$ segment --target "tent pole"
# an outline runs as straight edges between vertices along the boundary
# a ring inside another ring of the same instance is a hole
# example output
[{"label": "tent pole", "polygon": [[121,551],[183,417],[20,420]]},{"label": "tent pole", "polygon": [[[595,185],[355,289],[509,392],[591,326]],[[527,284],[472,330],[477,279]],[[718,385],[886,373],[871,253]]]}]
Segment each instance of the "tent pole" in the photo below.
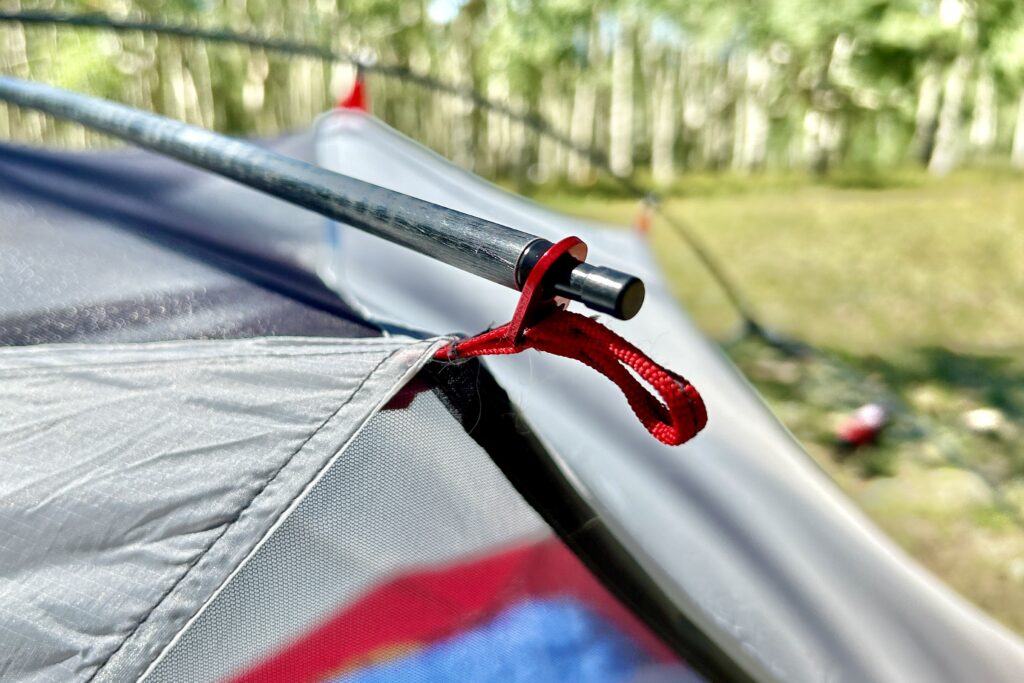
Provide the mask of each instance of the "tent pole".
[{"label": "tent pole", "polygon": [[[290,202],[512,289],[520,289],[537,259],[553,244],[536,236],[298,161],[252,144],[120,104],[13,77],[0,77],[0,100],[65,119],[196,166]],[[552,292],[580,302],[595,310],[626,320],[636,314],[643,302],[643,284],[637,277],[611,269],[580,262],[553,275]]]}]

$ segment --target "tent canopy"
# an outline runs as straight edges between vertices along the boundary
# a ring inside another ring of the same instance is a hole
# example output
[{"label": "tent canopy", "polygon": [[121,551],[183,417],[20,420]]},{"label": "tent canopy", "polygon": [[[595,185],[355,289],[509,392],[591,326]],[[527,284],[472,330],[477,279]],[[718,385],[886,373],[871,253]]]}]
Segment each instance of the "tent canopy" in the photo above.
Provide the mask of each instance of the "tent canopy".
[{"label": "tent canopy", "polygon": [[1020,641],[921,570],[855,510],[807,457],[713,344],[704,338],[672,299],[642,236],[554,214],[459,170],[364,113],[337,111],[307,133],[274,142],[274,148],[358,178],[550,238],[577,233],[601,262],[640,274],[648,286],[648,302],[636,320],[608,324],[701,388],[711,417],[705,433],[681,448],[662,447],[637,424],[614,386],[582,366],[536,354],[449,366],[428,362],[452,332],[473,333],[508,319],[516,294],[181,164],[140,152],[66,153],[0,147],[0,383],[0,678],[15,680],[326,680],[419,680],[457,676],[474,679],[686,680],[680,656],[705,675],[740,680],[1014,680],[1024,664]]}]

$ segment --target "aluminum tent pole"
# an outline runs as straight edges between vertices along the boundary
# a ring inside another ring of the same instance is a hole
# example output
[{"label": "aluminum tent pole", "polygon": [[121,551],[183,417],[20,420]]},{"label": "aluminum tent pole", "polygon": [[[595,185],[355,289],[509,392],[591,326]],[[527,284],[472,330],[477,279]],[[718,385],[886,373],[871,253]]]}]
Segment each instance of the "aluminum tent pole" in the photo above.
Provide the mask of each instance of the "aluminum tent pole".
[{"label": "aluminum tent pole", "polygon": [[[521,288],[534,264],[553,244],[535,235],[463,213],[298,161],[249,143],[120,104],[13,77],[0,77],[0,100],[65,119],[196,166],[316,212],[517,291]],[[559,295],[581,302],[591,308],[625,320],[638,313],[644,299],[644,285],[637,277],[612,269],[581,262],[553,273],[552,288]]]}]

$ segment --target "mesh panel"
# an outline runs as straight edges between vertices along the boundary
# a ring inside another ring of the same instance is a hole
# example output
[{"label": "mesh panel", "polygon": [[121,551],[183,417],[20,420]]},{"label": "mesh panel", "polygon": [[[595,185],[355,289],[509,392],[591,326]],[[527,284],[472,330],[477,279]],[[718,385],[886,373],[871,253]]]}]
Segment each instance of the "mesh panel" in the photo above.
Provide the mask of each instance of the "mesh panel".
[{"label": "mesh panel", "polygon": [[641,673],[656,674],[671,656],[602,589],[507,482],[488,457],[430,392],[421,392],[408,405],[382,410],[268,541],[190,627],[146,679],[152,683],[169,681],[432,680],[537,680],[548,679],[625,680]]}]

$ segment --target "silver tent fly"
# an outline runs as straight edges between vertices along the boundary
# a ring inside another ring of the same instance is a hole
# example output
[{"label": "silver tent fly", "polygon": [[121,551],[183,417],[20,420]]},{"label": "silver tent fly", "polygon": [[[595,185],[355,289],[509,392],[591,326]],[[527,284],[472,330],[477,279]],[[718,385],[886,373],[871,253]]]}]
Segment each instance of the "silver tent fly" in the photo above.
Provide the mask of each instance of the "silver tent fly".
[{"label": "silver tent fly", "polygon": [[[458,169],[359,109],[337,109],[307,131],[265,144],[225,143],[253,168],[221,177],[147,151],[61,152],[0,145],[0,509],[0,679],[16,681],[392,681],[462,680],[1015,681],[1024,667],[1024,649],[1017,638],[943,586],[892,544],[834,489],[715,346],[698,331],[671,296],[643,235],[560,216]],[[205,133],[173,127],[153,138],[132,112],[92,101],[92,111],[120,117],[118,134],[209,168]],[[0,97],[75,118],[77,96],[0,78]],[[630,320],[573,322],[567,297]],[[637,277],[646,285],[642,309],[635,297]],[[591,266],[568,234],[587,244]],[[304,198],[290,197],[298,173]],[[670,369],[684,370],[701,395]],[[550,336],[547,320],[566,322]]]}]

